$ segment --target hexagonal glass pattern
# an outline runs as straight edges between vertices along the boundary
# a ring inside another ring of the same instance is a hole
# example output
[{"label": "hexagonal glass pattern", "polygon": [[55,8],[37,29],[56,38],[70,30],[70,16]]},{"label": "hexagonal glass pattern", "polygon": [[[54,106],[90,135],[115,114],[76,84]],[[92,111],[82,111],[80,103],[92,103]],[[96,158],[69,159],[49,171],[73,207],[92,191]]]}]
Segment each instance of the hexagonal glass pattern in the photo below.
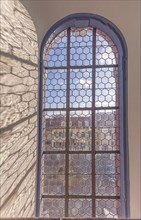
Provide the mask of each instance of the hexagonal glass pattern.
[{"label": "hexagonal glass pattern", "polygon": [[120,148],[119,127],[119,83],[118,60],[118,52],[113,40],[100,30],[89,27],[85,28],[75,28],[73,27],[61,32],[56,36],[55,32],[51,35],[46,44],[44,51],[43,61],[44,65],[43,90],[43,142],[42,177],[42,216],[51,218],[62,217],[76,217],[81,218],[86,217],[116,218],[120,217],[120,156],[119,152]]},{"label": "hexagonal glass pattern", "polygon": [[90,175],[69,175],[69,195],[91,195],[92,191],[92,180]]},{"label": "hexagonal glass pattern", "polygon": [[55,174],[53,175],[44,175],[42,179],[43,185],[43,193],[45,193],[47,195],[64,195],[65,193],[65,175],[61,175]]},{"label": "hexagonal glass pattern", "polygon": [[44,151],[61,151],[65,149],[66,139],[66,112],[64,111],[47,111],[43,114],[45,114],[43,124],[43,131]]},{"label": "hexagonal glass pattern", "polygon": [[110,174],[112,175],[106,174],[100,174],[102,175],[98,175],[94,176],[96,177],[96,195],[99,196],[119,196],[120,194],[120,175]]},{"label": "hexagonal glass pattern", "polygon": [[69,138],[69,146],[70,150],[77,151],[86,151],[91,149],[91,111],[71,111],[70,114],[70,121]]},{"label": "hexagonal glass pattern", "polygon": [[109,150],[119,150],[119,113],[118,109],[114,110],[97,110],[95,116],[95,146],[96,150],[108,151]]},{"label": "hexagonal glass pattern", "polygon": [[[64,195],[65,193],[65,175],[54,174],[52,175],[43,175],[42,179],[43,185],[42,183],[43,189],[43,191],[42,189],[43,193],[45,193],[47,195]],[[58,172],[61,173],[61,172],[62,171]]]},{"label": "hexagonal glass pattern", "polygon": [[115,127],[113,128],[119,127],[119,113],[118,109],[113,109],[115,110],[110,109],[108,110],[96,110],[95,119],[95,126],[98,128],[109,127],[107,128]]},{"label": "hexagonal glass pattern", "polygon": [[70,76],[70,107],[74,108],[81,107],[91,107],[92,105],[92,70],[91,68],[89,69],[71,69]]},{"label": "hexagonal glass pattern", "polygon": [[112,127],[110,128],[105,126],[105,127],[101,128],[103,127],[96,127],[96,131],[95,136],[96,136],[95,141],[95,146],[96,150],[108,151],[109,150],[119,150],[119,129],[118,127],[114,128],[116,127]]},{"label": "hexagonal glass pattern", "polygon": [[106,174],[107,175],[115,175],[120,173],[120,155],[115,153],[116,154],[110,153],[104,153],[100,154],[96,154],[95,157],[95,167],[96,165],[95,172],[97,174],[102,175]]},{"label": "hexagonal glass pattern", "polygon": [[43,157],[43,171],[42,169],[43,174],[54,175],[56,175],[56,178],[58,174],[59,175],[65,174],[65,155],[63,154],[44,154]]},{"label": "hexagonal glass pattern", "polygon": [[93,33],[91,28],[71,28],[70,41],[70,65],[73,66],[85,66],[92,65],[92,41]]},{"label": "hexagonal glass pattern", "polygon": [[96,69],[95,88],[95,106],[98,107],[113,107],[118,106],[118,70],[116,67],[113,67],[109,68],[98,68]]},{"label": "hexagonal glass pattern", "polygon": [[80,217],[78,218],[83,217],[83,218],[86,217],[91,217],[92,215],[92,203],[91,199],[69,199],[69,216],[72,217]]},{"label": "hexagonal glass pattern", "polygon": [[120,207],[120,200],[116,199],[96,199],[96,217],[101,218],[120,218],[121,214]]},{"label": "hexagonal glass pattern", "polygon": [[91,165],[92,155],[90,154],[82,154],[78,153],[80,154],[70,154],[69,157],[69,162],[70,160],[69,167],[69,173],[74,175],[75,174],[82,174],[80,175],[85,174],[83,175],[91,174],[91,172],[92,166],[91,168],[92,163]]},{"label": "hexagonal glass pattern", "polygon": [[42,216],[44,217],[55,218],[60,217],[64,217],[65,211],[64,206],[65,208],[65,200],[61,198],[62,199],[55,198],[51,199],[53,198],[44,199],[46,198],[42,199]]},{"label": "hexagonal glass pattern", "polygon": [[51,42],[47,43],[46,48],[45,46],[44,57],[44,66],[49,67],[59,67],[66,66],[67,64],[67,31],[64,31],[59,34],[58,34],[56,38],[52,39]]},{"label": "hexagonal glass pattern", "polygon": [[92,191],[92,187],[91,172],[91,154],[70,154],[69,157],[69,169],[70,167],[69,174],[69,195],[91,195]]},{"label": "hexagonal glass pattern", "polygon": [[107,35],[103,32],[99,30],[97,30],[96,35],[96,65],[114,65],[118,63],[118,54],[117,49],[115,45],[108,35]]},{"label": "hexagonal glass pattern", "polygon": [[44,88],[45,97],[44,95],[45,108],[65,108],[66,106],[66,70],[62,69],[55,70],[51,69],[53,70],[46,70],[46,73],[44,81]]}]

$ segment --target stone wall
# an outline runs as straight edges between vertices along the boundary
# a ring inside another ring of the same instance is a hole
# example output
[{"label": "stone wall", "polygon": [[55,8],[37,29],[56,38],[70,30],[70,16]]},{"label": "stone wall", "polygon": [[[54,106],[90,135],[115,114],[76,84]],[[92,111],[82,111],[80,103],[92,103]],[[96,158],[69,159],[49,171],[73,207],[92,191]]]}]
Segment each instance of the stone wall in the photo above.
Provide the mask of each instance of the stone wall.
[{"label": "stone wall", "polygon": [[38,58],[37,36],[33,22],[27,11],[18,0],[1,0],[1,39],[0,43],[1,57],[0,70],[1,68],[0,81],[0,126],[0,138],[1,142],[0,153],[0,169],[1,173],[0,182],[0,207],[1,205],[0,217],[20,217],[35,216],[35,199],[36,161],[37,139],[37,108],[38,70],[37,72],[38,63],[37,56]]}]

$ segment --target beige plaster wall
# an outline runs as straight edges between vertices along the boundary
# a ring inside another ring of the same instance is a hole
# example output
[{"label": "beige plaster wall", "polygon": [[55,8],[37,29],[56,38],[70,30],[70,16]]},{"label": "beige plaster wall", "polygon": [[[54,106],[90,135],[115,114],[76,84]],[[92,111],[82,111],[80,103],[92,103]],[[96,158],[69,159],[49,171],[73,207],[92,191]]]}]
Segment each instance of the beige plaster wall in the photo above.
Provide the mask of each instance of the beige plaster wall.
[{"label": "beige plaster wall", "polygon": [[140,43],[141,35],[140,37],[141,22],[141,1],[139,0],[34,0],[22,0],[22,3],[25,5],[33,19],[35,24],[40,44],[45,34],[52,25],[57,21],[65,16],[73,13],[84,12],[88,12],[97,14],[105,17],[113,22],[120,29],[124,36],[126,40],[128,47],[129,56],[128,87],[128,105],[129,113],[128,111],[129,133],[130,172],[130,190],[131,218],[141,218],[141,142],[140,138],[141,134],[141,114],[140,110],[141,90],[140,91],[141,85],[141,74],[140,70],[141,52]]},{"label": "beige plaster wall", "polygon": [[1,7],[1,21],[1,31],[0,48],[1,52],[0,63],[0,217],[19,217],[28,216],[30,217],[35,215],[35,198],[36,160],[37,138],[37,112],[38,68],[38,58],[37,36],[33,22],[27,11],[19,1],[11,0],[2,0],[0,5]]}]

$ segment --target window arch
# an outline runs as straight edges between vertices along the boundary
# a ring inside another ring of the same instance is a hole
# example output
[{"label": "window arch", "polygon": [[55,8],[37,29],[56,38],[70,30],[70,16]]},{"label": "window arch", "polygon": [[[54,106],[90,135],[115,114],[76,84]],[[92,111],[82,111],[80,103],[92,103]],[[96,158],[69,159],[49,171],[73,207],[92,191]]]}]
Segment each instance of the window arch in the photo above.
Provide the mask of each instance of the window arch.
[{"label": "window arch", "polygon": [[120,31],[109,21],[101,16],[90,14],[74,14],[63,19],[55,24],[47,33],[42,44],[41,51],[40,77],[39,123],[38,173],[37,190],[37,216],[52,217],[112,217],[116,218],[121,217],[129,217],[128,166],[127,131],[127,92],[127,50],[125,41]]}]

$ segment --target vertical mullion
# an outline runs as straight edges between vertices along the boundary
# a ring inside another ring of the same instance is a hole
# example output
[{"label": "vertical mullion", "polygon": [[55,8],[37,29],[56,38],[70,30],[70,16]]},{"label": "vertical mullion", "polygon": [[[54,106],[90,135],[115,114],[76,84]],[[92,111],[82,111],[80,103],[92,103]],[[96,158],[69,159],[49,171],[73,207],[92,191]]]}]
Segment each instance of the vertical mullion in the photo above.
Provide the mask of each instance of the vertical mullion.
[{"label": "vertical mullion", "polygon": [[92,62],[93,66],[92,73],[92,217],[96,217],[96,213],[95,198],[95,185],[96,187],[95,180],[95,82],[96,66],[96,28],[93,28],[93,39],[92,43],[93,57]]},{"label": "vertical mullion", "polygon": [[68,28],[67,31],[67,83],[66,100],[66,157],[65,166],[66,164],[65,171],[65,217],[68,217],[68,212],[69,206],[68,208],[69,198],[69,174],[68,176],[69,172],[69,115],[70,99],[70,28]]}]

